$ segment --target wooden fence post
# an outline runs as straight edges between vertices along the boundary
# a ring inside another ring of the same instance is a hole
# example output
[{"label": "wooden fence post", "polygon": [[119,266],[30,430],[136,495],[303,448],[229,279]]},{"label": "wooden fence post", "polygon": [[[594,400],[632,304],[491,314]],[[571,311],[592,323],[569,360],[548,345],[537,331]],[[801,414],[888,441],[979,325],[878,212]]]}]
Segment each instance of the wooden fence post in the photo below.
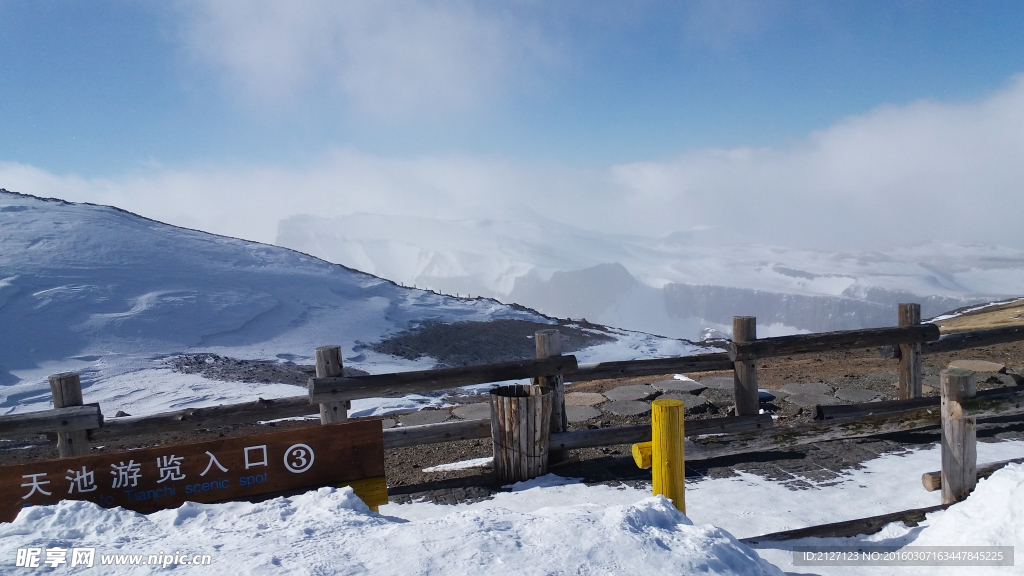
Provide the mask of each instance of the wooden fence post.
[{"label": "wooden fence post", "polygon": [[[918,398],[922,396],[922,346],[918,343],[913,344],[900,344],[898,399]],[[898,323],[900,327],[917,325],[921,324],[921,311],[920,304],[912,303],[900,303],[898,309]]]},{"label": "wooden fence post", "polygon": [[[49,376],[49,383],[53,399],[54,408],[64,408],[84,405],[79,375],[73,371]],[[88,432],[84,430],[66,432],[57,432],[59,456],[63,458],[67,457],[88,455],[90,451],[88,436]]]},{"label": "wooden fence post", "polygon": [[975,487],[977,479],[976,418],[964,416],[960,402],[976,397],[976,385],[975,376],[972,371],[963,369],[945,369],[940,374],[941,390],[941,491],[943,504],[948,504],[964,500]]},{"label": "wooden fence post", "polygon": [[[756,368],[756,360],[736,360],[734,364],[734,379],[735,415],[758,415],[760,406],[758,391],[758,382]],[[756,340],[756,317],[736,316],[733,319],[733,341],[738,343]]]},{"label": "wooden fence post", "polygon": [[684,480],[685,476],[684,425],[684,403],[676,399],[657,399],[652,404],[652,451],[651,458],[653,491],[654,495],[662,495],[671,501],[675,507],[685,514]]},{"label": "wooden fence post", "polygon": [[[315,350],[316,368],[316,378],[323,378],[343,375],[343,368],[339,345],[330,345],[320,347]],[[347,418],[347,411],[350,406],[350,401],[340,401],[320,403],[321,424],[325,424],[345,422]]]},{"label": "wooden fence post", "polygon": [[[551,425],[550,429],[552,433],[563,432],[567,430],[567,422],[564,401],[564,377],[559,375],[537,377],[533,384],[552,391]],[[535,339],[536,357],[540,359],[561,356],[562,352],[560,333],[557,329],[544,329],[535,332]]]}]

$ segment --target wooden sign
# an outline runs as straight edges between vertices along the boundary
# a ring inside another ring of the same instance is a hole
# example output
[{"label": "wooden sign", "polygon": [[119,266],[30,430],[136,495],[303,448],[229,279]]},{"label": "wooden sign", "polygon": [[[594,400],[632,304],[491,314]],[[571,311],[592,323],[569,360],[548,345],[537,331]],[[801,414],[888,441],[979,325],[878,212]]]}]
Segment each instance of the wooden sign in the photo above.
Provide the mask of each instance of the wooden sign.
[{"label": "wooden sign", "polygon": [[387,502],[383,454],[383,433],[378,420],[327,425],[205,442],[164,446],[123,452],[98,454],[0,467],[0,521],[12,521],[22,507],[55,503],[63,499],[88,500],[105,507],[122,507],[141,512],[177,507],[186,501],[213,502],[316,486],[351,485],[371,508]]}]

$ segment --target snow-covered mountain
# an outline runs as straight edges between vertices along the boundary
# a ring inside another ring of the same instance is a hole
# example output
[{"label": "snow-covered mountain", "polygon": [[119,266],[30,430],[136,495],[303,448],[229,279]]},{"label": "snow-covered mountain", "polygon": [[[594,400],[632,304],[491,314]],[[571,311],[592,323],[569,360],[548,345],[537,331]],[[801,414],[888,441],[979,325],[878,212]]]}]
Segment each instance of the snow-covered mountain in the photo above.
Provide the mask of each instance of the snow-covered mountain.
[{"label": "snow-covered mountain", "polygon": [[[490,300],[455,298],[399,286],[386,280],[287,249],[170,226],[110,207],[41,199],[0,190],[0,413],[47,408],[51,400],[46,375],[73,369],[81,374],[86,402],[100,402],[106,414],[122,409],[134,415],[165,409],[302,393],[292,385],[211,382],[195,374],[172,373],[164,361],[170,355],[185,352],[210,352],[242,359],[292,361],[311,364],[315,347],[340,343],[345,364],[375,373],[432,366],[431,358],[412,361],[374,352],[368,345],[426,321],[454,322],[519,319],[550,324],[552,319]],[[580,358],[616,359],[685,352],[694,348],[682,342],[653,339],[646,335],[622,333],[618,341],[581,352]]]},{"label": "snow-covered mountain", "polygon": [[336,218],[297,215],[281,221],[276,244],[407,284],[431,288],[444,293],[481,295],[524,305],[558,317],[584,318],[601,324],[696,340],[708,327],[728,333],[732,315],[757,315],[760,336],[892,325],[896,320],[896,304],[909,301],[921,302],[925,318],[971,303],[1024,293],[1024,252],[994,246],[936,243],[877,252],[839,253],[758,245],[728,245],[711,230],[682,232],[646,237],[585,230],[562,224],[524,209],[510,211],[508,219],[447,221],[424,218],[357,214]]}]

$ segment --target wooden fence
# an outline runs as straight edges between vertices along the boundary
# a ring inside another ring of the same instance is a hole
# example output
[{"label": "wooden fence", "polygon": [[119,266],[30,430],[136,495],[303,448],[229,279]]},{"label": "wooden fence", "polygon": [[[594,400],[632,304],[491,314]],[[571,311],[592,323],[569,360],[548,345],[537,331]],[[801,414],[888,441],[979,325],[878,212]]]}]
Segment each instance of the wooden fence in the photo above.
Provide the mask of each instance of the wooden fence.
[{"label": "wooden fence", "polygon": [[[917,304],[901,304],[898,317],[902,326],[757,339],[754,317],[734,318],[734,340],[725,352],[682,357],[580,364],[573,355],[561,355],[550,334],[538,334],[537,359],[476,366],[350,377],[343,377],[339,347],[331,346],[316,349],[317,376],[309,380],[307,395],[201,408],[193,408],[138,417],[104,418],[97,404],[84,404],[77,375],[68,372],[50,377],[56,409],[0,417],[0,438],[37,433],[57,433],[61,457],[87,453],[89,443],[159,432],[208,429],[220,426],[319,414],[323,423],[345,421],[351,399],[396,396],[528,378],[541,385],[561,387],[563,380],[578,382],[626,377],[732,370],[734,374],[735,411],[732,416],[687,422],[686,432],[692,443],[686,452],[689,461],[748,452],[779,449],[826,440],[861,437],[940,425],[939,398],[921,398],[921,355],[1024,340],[1024,325],[939,336],[938,326],[920,323],[920,310]],[[758,415],[757,360],[766,358],[879,346],[884,356],[900,361],[898,392],[901,400],[866,404],[817,407],[819,421],[776,427],[769,415]],[[486,419],[392,428],[384,431],[385,448],[491,437],[491,422]],[[553,425],[548,442],[552,451],[651,441],[650,425],[574,431]],[[1024,385],[981,392],[967,406],[975,419],[1024,415]],[[559,393],[555,411],[564,415],[564,397]]]}]

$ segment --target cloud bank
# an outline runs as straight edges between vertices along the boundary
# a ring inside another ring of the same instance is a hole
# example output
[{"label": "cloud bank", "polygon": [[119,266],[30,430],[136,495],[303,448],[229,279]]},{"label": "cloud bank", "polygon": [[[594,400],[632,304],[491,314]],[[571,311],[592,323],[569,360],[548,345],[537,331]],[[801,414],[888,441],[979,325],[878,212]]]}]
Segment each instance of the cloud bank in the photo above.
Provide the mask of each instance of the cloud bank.
[{"label": "cloud bank", "polygon": [[308,0],[289,2],[224,0],[215,2],[186,2],[182,4],[180,42],[194,65],[213,71],[228,91],[261,111],[269,107],[302,105],[312,93],[340,100],[355,115],[385,122],[418,120],[427,115],[448,115],[474,110],[529,82],[531,70],[551,55],[544,41],[528,25],[509,14],[467,1],[443,2],[419,2],[399,0],[393,2]]},{"label": "cloud bank", "polygon": [[429,216],[439,218],[502,217],[510,205],[523,204],[551,218],[585,228],[658,236],[675,231],[711,226],[714,236],[727,241],[769,243],[835,249],[881,248],[937,240],[1024,246],[1024,235],[1019,233],[1024,183],[1024,75],[1017,75],[1001,89],[977,101],[962,103],[923,101],[904,106],[885,106],[844,120],[790,144],[765,148],[695,149],[664,162],[642,162],[594,168],[464,155],[426,156],[411,158],[379,157],[351,149],[330,149],[303,166],[239,165],[164,168],[153,166],[130,173],[92,179],[53,174],[27,164],[0,163],[0,187],[32,194],[115,205],[162,221],[248,239],[273,242],[278,220],[301,213],[335,216],[357,212]]}]

